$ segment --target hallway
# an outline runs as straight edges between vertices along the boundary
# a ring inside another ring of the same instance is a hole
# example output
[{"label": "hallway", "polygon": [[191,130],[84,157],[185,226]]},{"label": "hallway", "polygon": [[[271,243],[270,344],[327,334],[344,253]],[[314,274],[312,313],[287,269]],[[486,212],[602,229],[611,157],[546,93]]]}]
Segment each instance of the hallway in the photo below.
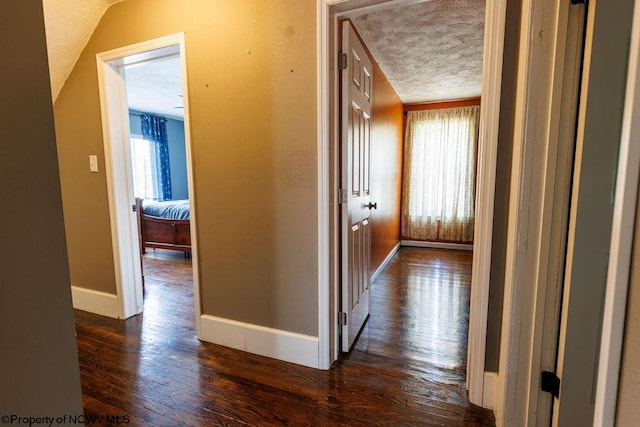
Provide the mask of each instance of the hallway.
[{"label": "hallway", "polygon": [[469,404],[464,387],[465,378],[471,267],[471,253],[403,247],[372,286],[371,315],[352,351],[329,371],[320,371],[197,341],[195,337],[191,275],[191,262],[180,253],[159,250],[145,255],[145,312],[124,322],[79,311],[75,311],[85,416],[127,416],[132,425],[419,425],[463,426],[494,425],[491,412]]}]

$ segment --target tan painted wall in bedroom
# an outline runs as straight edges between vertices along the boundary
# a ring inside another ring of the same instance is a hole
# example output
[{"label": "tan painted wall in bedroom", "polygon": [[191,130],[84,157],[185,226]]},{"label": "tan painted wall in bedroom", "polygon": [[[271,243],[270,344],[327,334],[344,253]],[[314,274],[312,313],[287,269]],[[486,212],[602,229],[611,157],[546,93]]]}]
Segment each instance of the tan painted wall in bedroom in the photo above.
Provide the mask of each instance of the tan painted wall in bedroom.
[{"label": "tan painted wall in bedroom", "polygon": [[[203,313],[310,335],[317,335],[317,251],[316,2],[312,0],[246,1],[207,0],[128,0],[108,8],[54,104],[72,284],[114,294],[115,287],[95,58],[97,53],[178,32],[185,31],[190,107],[202,304]],[[87,155],[99,154],[101,174],[89,174]]]}]

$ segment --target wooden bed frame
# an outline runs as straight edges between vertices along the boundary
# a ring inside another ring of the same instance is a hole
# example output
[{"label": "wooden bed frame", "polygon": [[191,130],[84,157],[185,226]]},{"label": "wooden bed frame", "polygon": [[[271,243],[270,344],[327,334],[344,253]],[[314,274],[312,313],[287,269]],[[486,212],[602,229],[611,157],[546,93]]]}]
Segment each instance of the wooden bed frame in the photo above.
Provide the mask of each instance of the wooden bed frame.
[{"label": "wooden bed frame", "polygon": [[138,223],[140,248],[141,254],[146,253],[146,248],[157,248],[182,251],[186,254],[191,254],[190,220],[185,220],[165,219],[147,215],[143,213],[142,199],[136,198],[136,208]]}]

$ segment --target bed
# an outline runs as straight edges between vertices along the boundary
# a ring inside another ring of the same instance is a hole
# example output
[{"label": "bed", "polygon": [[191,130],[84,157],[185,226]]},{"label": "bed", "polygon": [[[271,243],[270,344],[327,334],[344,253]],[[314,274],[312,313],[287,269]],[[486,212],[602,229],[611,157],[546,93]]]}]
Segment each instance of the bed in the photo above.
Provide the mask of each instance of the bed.
[{"label": "bed", "polygon": [[155,201],[136,198],[136,209],[138,221],[140,248],[141,254],[146,253],[146,248],[157,248],[181,251],[187,255],[191,253],[190,219],[189,204],[188,200]]}]

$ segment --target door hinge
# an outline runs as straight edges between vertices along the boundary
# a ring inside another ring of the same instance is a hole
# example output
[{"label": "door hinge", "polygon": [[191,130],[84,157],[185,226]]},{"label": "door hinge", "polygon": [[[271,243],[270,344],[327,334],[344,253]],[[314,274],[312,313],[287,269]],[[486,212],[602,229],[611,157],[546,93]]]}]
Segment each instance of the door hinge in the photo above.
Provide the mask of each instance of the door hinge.
[{"label": "door hinge", "polygon": [[551,393],[554,397],[559,398],[560,388],[560,378],[553,372],[545,371],[541,372],[540,384],[541,390],[547,392]]},{"label": "door hinge", "polygon": [[132,212],[137,212],[137,207],[134,203],[134,205],[132,205]]},{"label": "door hinge", "polygon": [[347,203],[347,191],[344,189],[339,189],[338,192],[338,203],[341,204]]},{"label": "door hinge", "polygon": [[346,326],[347,324],[347,313],[343,312],[339,312],[341,313],[338,313],[338,320],[339,326]]},{"label": "door hinge", "polygon": [[347,53],[340,52],[339,54],[338,61],[338,66],[340,70],[346,69],[348,65],[348,57]]}]

